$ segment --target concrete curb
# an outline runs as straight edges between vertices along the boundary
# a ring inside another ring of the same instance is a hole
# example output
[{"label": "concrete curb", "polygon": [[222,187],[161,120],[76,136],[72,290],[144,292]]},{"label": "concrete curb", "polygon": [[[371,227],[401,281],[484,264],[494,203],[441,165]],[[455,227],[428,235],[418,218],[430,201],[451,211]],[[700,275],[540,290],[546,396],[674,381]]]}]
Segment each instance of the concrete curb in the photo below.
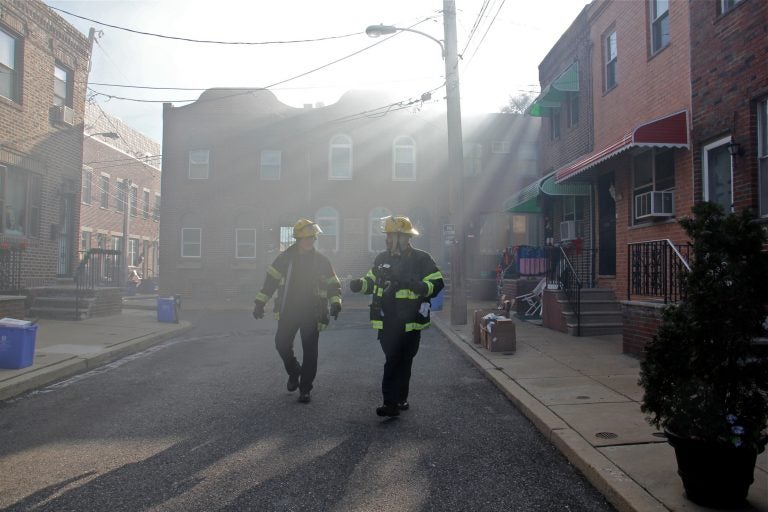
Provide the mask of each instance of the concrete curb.
[{"label": "concrete curb", "polygon": [[668,512],[669,510],[635,481],[614,464],[551,410],[521,387],[508,375],[496,367],[476,348],[454,332],[439,317],[432,317],[432,323],[444,335],[484,373],[536,427],[585,477],[620,512]]},{"label": "concrete curb", "polygon": [[48,365],[6,380],[0,386],[0,400],[5,400],[78,374],[112,362],[146,349],[191,330],[192,326],[189,322],[181,321],[178,328],[170,331],[142,336],[129,340],[116,343],[108,347],[102,352],[87,356],[73,356],[69,359]]}]

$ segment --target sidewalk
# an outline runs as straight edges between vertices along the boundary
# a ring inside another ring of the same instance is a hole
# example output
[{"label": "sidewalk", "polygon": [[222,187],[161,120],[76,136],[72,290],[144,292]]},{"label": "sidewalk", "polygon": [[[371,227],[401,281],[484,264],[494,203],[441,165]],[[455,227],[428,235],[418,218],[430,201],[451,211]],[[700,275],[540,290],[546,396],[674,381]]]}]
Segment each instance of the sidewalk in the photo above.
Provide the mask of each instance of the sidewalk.
[{"label": "sidewalk", "polygon": [[[677,469],[674,452],[657,430],[646,422],[640,408],[642,389],[638,385],[639,361],[622,353],[621,336],[574,337],[515,318],[517,345],[515,354],[492,353],[472,342],[472,312],[476,309],[495,307],[495,302],[469,303],[467,325],[450,325],[450,302],[442,310],[433,313],[433,324],[470,358],[473,362],[588,479],[620,511],[709,511],[686,500]],[[768,450],[759,456],[748,499],[752,507],[743,510],[768,511]]]},{"label": "sidewalk", "polygon": [[154,302],[154,296],[146,296],[141,302],[147,305],[146,309],[124,309],[121,315],[91,318],[80,321],[68,321],[41,319],[37,321],[38,328],[35,343],[35,353],[32,366],[20,369],[0,369],[0,401],[113,361],[142,350],[189,330],[191,326],[188,322],[172,323],[157,322],[156,306],[149,308],[149,304]]}]

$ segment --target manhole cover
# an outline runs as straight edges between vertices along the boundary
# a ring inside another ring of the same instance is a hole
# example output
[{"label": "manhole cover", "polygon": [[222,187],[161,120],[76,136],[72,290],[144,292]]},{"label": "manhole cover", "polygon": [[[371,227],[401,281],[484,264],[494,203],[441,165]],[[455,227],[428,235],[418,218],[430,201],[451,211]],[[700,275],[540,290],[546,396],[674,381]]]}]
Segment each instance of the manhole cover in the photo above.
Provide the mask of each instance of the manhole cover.
[{"label": "manhole cover", "polygon": [[576,397],[578,399],[583,399],[583,400],[591,398],[588,396],[581,395]]},{"label": "manhole cover", "polygon": [[595,434],[595,437],[603,439],[613,439],[618,437],[618,435],[614,433],[610,432],[599,432]]}]

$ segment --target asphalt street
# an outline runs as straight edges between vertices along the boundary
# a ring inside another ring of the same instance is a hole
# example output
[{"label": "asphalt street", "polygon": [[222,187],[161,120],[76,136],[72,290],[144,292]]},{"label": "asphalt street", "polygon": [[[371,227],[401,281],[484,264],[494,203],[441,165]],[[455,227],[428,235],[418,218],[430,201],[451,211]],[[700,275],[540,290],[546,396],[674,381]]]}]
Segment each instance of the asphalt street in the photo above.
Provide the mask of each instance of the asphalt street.
[{"label": "asphalt street", "polygon": [[285,391],[286,377],[273,343],[276,322],[270,318],[256,321],[244,311],[184,312],[182,318],[195,324],[192,331],[147,350],[0,404],[0,511],[40,511],[273,511],[606,511],[614,509],[464,356],[434,328],[425,332],[414,366],[409,409],[396,419],[377,418],[383,355],[364,311],[346,311],[321,334],[319,368],[310,404],[297,403],[298,394]]}]

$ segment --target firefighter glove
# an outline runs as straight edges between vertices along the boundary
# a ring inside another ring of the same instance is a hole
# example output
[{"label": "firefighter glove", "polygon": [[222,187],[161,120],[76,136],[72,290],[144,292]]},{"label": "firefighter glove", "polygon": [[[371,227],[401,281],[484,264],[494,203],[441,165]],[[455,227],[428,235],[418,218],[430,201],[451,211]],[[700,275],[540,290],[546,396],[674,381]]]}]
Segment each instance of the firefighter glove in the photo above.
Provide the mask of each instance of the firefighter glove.
[{"label": "firefighter glove", "polygon": [[253,315],[255,319],[260,319],[264,317],[264,311],[265,303],[264,303],[260,301],[255,301],[255,307],[254,305]]},{"label": "firefighter glove", "polygon": [[426,283],[422,281],[414,281],[410,283],[409,288],[410,289],[419,296],[426,297],[428,294],[429,289]]},{"label": "firefighter glove", "polygon": [[332,303],[330,306],[330,314],[336,321],[338,318],[338,316],[341,311],[341,304],[339,303]]},{"label": "firefighter glove", "polygon": [[350,290],[355,293],[359,293],[362,289],[362,285],[363,283],[361,279],[354,279],[350,281],[349,286]]}]

